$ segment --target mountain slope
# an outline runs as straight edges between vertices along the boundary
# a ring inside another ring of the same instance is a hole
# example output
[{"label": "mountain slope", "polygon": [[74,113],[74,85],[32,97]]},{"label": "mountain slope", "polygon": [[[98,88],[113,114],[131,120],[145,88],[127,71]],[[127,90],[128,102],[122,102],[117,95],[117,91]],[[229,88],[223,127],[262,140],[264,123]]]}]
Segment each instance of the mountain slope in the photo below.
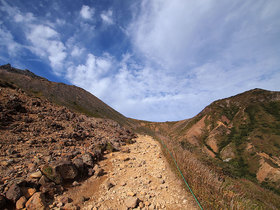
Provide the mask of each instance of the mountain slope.
[{"label": "mountain slope", "polygon": [[143,127],[148,128],[154,131],[156,136],[162,140],[172,152],[184,174],[201,200],[205,207],[212,208],[216,205],[217,208],[242,207],[257,206],[260,208],[280,208],[280,146],[280,92],[276,92],[259,89],[254,89],[235,96],[213,102],[200,113],[191,119],[175,122],[155,123],[141,121]]},{"label": "mountain slope", "polygon": [[83,113],[89,116],[112,119],[116,121],[122,125],[127,125],[131,126],[130,120],[112,108],[90,93],[78,87],[61,83],[51,82],[44,78],[38,76],[34,74],[28,70],[22,70],[14,68],[8,64],[0,66],[0,78],[5,81],[10,82],[15,84],[24,90],[29,93],[40,97],[44,97],[49,100],[59,105],[65,106],[75,111]]}]

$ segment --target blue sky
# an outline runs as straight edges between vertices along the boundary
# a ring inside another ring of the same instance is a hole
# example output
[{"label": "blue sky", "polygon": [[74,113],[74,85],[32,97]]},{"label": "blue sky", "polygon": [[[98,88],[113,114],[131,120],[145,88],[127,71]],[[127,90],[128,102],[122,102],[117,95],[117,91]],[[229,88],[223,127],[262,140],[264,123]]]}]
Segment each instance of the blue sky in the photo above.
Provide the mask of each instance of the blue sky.
[{"label": "blue sky", "polygon": [[87,90],[126,116],[134,118],[155,121],[168,121],[186,119],[194,116],[212,101],[233,95],[254,88],[262,88],[272,90],[280,90],[280,0],[237,0],[233,1],[211,0],[206,1],[200,0],[91,0],[84,1],[76,0],[0,0],[0,64],[10,63],[16,67],[30,70],[53,81],[76,85]]}]

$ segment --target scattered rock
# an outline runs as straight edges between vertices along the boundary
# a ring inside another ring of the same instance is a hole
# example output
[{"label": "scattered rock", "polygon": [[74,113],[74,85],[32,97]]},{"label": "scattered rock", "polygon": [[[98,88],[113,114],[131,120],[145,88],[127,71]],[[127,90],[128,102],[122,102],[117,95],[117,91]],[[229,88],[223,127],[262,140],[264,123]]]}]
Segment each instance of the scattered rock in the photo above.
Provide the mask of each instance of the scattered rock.
[{"label": "scattered rock", "polygon": [[113,187],[116,186],[109,180],[108,180],[105,185],[106,189],[109,190]]},{"label": "scattered rock", "polygon": [[55,171],[52,167],[48,165],[44,165],[41,170],[42,174],[43,174],[49,179],[53,181],[57,184],[63,183],[62,182],[62,178],[60,174]]},{"label": "scattered rock", "polygon": [[81,186],[79,185],[81,184],[76,181],[75,181],[71,184],[74,186]]},{"label": "scattered rock", "polygon": [[96,177],[102,176],[104,174],[104,170],[102,168],[101,169],[99,165],[94,165],[96,166],[92,169],[95,171],[94,174]]},{"label": "scattered rock", "polygon": [[72,201],[72,199],[68,197],[62,196],[64,197],[60,197],[59,199],[59,203],[60,202],[64,204],[71,203]]},{"label": "scattered rock", "polygon": [[41,171],[37,171],[35,172],[31,174],[30,173],[30,178],[40,178],[42,175]]},{"label": "scattered rock", "polygon": [[82,197],[81,195],[80,200],[82,203],[89,200],[90,198],[83,196]]},{"label": "scattered rock", "polygon": [[42,185],[45,185],[49,182],[51,181],[44,175],[39,179],[38,183]]},{"label": "scattered rock", "polygon": [[47,209],[47,207],[44,194],[40,192],[36,192],[27,202],[26,205],[26,209],[29,210],[43,210]]},{"label": "scattered rock", "polygon": [[36,189],[34,188],[28,188],[24,187],[23,189],[22,187],[22,192],[23,194],[27,199],[31,197],[36,191]]},{"label": "scattered rock", "polygon": [[128,193],[127,191],[127,196],[133,196],[131,197],[135,196],[135,193],[134,193],[130,191]]},{"label": "scattered rock", "polygon": [[144,206],[143,202],[140,202],[139,205],[140,208],[144,208]]},{"label": "scattered rock", "polygon": [[23,209],[24,208],[27,201],[26,197],[24,196],[20,197],[20,198],[16,203],[16,209]]},{"label": "scattered rock", "polygon": [[73,164],[69,161],[66,161],[62,162],[58,165],[55,167],[55,171],[58,173],[59,173],[63,180],[74,180],[78,175],[78,171],[74,164]]},{"label": "scattered rock", "polygon": [[14,202],[15,204],[16,202],[22,195],[22,193],[20,187],[19,188],[18,184],[14,183],[15,184],[12,184],[6,194],[6,198]]},{"label": "scattered rock", "polygon": [[125,186],[126,184],[126,182],[125,181],[121,181],[119,184],[121,185],[119,186]]},{"label": "scattered rock", "polygon": [[83,176],[85,175],[86,171],[85,164],[81,158],[77,158],[72,161],[74,165],[75,165],[79,172],[80,176],[84,177]]},{"label": "scattered rock", "polygon": [[88,153],[87,153],[83,155],[82,158],[83,162],[87,165],[91,167],[95,166],[94,165],[93,158],[92,154]]},{"label": "scattered rock", "polygon": [[126,207],[131,208],[135,208],[136,207],[138,202],[138,198],[134,197],[128,197],[130,198],[126,198],[124,201],[124,202],[126,206]]},{"label": "scattered rock", "polygon": [[62,207],[62,210],[78,210],[79,208],[75,205],[72,203],[68,203],[63,206],[65,207]]},{"label": "scattered rock", "polygon": [[148,201],[145,201],[144,204],[146,207],[150,206],[152,204]]}]

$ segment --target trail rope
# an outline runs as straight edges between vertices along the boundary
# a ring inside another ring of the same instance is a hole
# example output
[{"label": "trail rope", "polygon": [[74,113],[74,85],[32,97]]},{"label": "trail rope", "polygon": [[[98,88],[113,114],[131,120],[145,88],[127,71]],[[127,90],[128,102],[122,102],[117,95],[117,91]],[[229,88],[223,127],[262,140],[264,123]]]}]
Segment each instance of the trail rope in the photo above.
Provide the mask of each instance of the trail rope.
[{"label": "trail rope", "polygon": [[160,140],[162,144],[169,153],[173,160],[175,164],[183,179],[189,190],[199,206],[201,210],[203,210],[202,206],[201,205],[191,189],[185,178],[180,169],[179,166],[178,166],[176,161],[172,154],[161,139],[159,137],[159,141]]}]

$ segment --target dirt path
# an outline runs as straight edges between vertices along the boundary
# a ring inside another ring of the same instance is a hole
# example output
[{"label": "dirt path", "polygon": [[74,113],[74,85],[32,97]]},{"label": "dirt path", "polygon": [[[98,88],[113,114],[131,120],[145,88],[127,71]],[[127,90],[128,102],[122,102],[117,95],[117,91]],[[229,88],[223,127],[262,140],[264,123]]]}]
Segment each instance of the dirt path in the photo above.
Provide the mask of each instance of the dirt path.
[{"label": "dirt path", "polygon": [[124,147],[122,151],[105,155],[106,159],[100,162],[100,167],[104,169],[106,175],[96,178],[92,177],[78,187],[73,188],[66,193],[72,198],[74,203],[81,203],[81,198],[88,197],[89,201],[84,202],[82,209],[87,209],[91,210],[98,209],[126,209],[130,208],[143,209],[197,209],[193,199],[190,194],[185,189],[182,184],[170,169],[161,151],[159,143],[148,136],[141,136],[140,134],[135,143]]}]

